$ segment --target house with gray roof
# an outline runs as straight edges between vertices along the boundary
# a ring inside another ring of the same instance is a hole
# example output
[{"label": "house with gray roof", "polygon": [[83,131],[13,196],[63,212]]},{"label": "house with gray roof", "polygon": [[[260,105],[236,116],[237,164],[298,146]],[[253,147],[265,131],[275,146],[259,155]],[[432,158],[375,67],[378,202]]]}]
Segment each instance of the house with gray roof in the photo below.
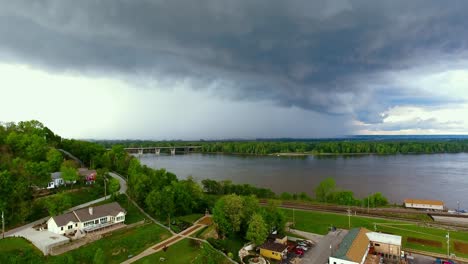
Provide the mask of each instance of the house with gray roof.
[{"label": "house with gray roof", "polygon": [[47,222],[47,227],[49,231],[58,234],[67,234],[74,233],[79,230],[85,233],[94,231],[120,223],[124,223],[126,212],[117,202],[112,202],[112,203],[101,205],[100,206],[84,208],[72,211],[68,213],[51,217]]}]

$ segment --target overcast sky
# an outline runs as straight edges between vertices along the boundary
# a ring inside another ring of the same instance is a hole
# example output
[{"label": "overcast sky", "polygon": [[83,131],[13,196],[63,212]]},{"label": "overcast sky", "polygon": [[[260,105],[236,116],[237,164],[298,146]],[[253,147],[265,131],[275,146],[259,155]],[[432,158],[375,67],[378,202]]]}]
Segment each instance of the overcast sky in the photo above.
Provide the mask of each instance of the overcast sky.
[{"label": "overcast sky", "polygon": [[15,121],[36,119],[64,137],[85,138],[203,139],[277,137],[326,137],[356,134],[468,134],[468,1],[385,1],[237,0],[102,0],[76,1],[54,0],[0,0],[0,121]]}]

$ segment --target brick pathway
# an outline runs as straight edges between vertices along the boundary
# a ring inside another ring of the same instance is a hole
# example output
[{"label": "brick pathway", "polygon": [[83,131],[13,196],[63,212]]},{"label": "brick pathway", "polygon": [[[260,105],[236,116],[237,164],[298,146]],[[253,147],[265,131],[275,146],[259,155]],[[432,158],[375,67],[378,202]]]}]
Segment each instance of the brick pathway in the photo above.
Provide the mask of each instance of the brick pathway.
[{"label": "brick pathway", "polygon": [[203,228],[207,225],[201,223],[211,223],[211,216],[205,216],[196,221],[194,225],[186,229],[179,234],[175,234],[171,237],[150,247],[138,255],[131,258],[121,263],[124,264],[129,264],[134,262],[149,255],[153,254],[159,251],[165,247],[165,246],[169,246],[174,244],[178,242],[183,239],[188,238],[196,240],[203,241],[202,239],[194,238],[189,236],[197,232]]}]

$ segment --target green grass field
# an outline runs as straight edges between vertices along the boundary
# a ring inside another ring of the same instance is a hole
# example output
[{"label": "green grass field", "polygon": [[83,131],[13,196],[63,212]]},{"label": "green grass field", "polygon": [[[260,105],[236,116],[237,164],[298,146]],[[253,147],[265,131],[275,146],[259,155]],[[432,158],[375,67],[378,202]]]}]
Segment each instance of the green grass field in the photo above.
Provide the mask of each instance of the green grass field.
[{"label": "green grass field", "polygon": [[106,263],[119,263],[127,259],[129,255],[136,255],[151,246],[169,237],[169,232],[155,224],[147,224],[145,225],[125,230],[116,231],[106,237],[87,245],[66,253],[59,256],[52,256],[44,257],[40,251],[23,238],[9,238],[4,240],[0,240],[0,263],[92,263],[95,252],[98,248],[102,249],[105,255]]},{"label": "green grass field", "polygon": [[215,251],[209,244],[205,243],[200,244],[195,241],[187,239],[185,239],[175,244],[170,246],[166,252],[162,251],[156,253],[146,257],[134,263],[144,264],[155,263],[159,263],[161,257],[165,259],[165,261],[161,263],[170,264],[200,263],[204,263],[201,259],[196,259],[200,257],[201,250],[200,246],[208,247],[208,250],[219,258],[220,262],[215,262],[221,264],[226,264],[230,263],[223,255]]},{"label": "green grass field", "polygon": [[136,227],[131,229],[116,231],[111,235],[80,248],[69,252],[61,256],[53,257],[56,258],[65,258],[70,254],[77,263],[92,263],[95,251],[100,247],[104,252],[107,263],[119,263],[127,259],[129,255],[136,255],[152,245],[157,243],[171,236],[169,232],[155,224],[148,224]]},{"label": "green grass field", "polygon": [[[351,216],[351,228],[360,227],[364,227],[373,231],[376,226],[377,231],[392,234],[403,236],[403,248],[415,249],[445,254],[447,250],[446,238],[447,230],[437,228],[429,227],[403,221],[389,220],[356,216]],[[339,228],[348,229],[348,216],[341,214],[295,210],[294,215],[296,229],[323,235],[327,233],[330,226],[334,226]],[[440,241],[442,244],[442,248],[430,247],[407,242],[407,237],[421,238],[429,240]],[[454,248],[453,242],[456,240],[466,242],[468,242],[468,232],[450,232],[451,242],[450,249]],[[289,222],[293,220],[293,211],[288,209],[283,209]],[[467,256],[458,252],[454,252],[460,256]]]},{"label": "green grass field", "polygon": [[0,239],[0,263],[44,263],[44,258],[41,252],[28,241],[23,238],[15,238],[11,237],[11,238]]},{"label": "green grass field", "polygon": [[177,217],[178,220],[181,220],[189,223],[193,223],[192,224],[199,219],[205,215],[203,214],[191,214],[189,215],[188,215]]}]

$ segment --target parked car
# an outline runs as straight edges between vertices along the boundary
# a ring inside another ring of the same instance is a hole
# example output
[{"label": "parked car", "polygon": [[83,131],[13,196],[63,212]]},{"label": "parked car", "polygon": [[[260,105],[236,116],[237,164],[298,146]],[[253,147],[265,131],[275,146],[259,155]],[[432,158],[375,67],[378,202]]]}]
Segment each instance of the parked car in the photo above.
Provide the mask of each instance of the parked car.
[{"label": "parked car", "polygon": [[301,249],[300,248],[296,248],[295,251],[296,254],[299,255],[303,255],[304,253],[305,252]]},{"label": "parked car", "polygon": [[297,248],[304,250],[302,251],[307,251],[308,249],[308,247],[304,246],[297,246]]},{"label": "parked car", "polygon": [[438,264],[457,264],[451,260],[442,260],[438,258],[437,258],[435,262],[433,263]]}]

